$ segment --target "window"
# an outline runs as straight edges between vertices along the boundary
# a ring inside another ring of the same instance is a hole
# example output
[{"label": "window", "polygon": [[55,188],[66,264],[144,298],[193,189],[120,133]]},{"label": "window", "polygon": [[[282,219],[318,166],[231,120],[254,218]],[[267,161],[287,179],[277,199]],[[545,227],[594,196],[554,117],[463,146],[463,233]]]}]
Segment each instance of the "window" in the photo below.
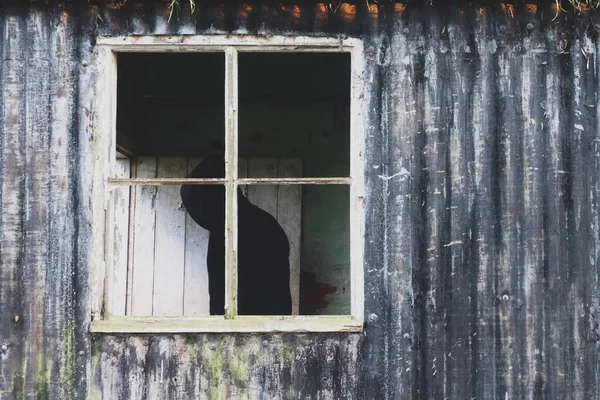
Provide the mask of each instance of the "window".
[{"label": "window", "polygon": [[[362,113],[363,65],[362,42],[356,39],[289,37],[256,38],[252,37],[193,36],[189,37],[132,37],[99,39],[97,151],[94,194],[94,288],[92,332],[172,332],[361,331],[363,318],[364,142]],[[284,285],[255,288],[265,282],[275,282],[275,278],[254,273],[245,265],[269,265],[281,247],[290,270]],[[284,309],[265,307],[279,302],[257,300],[261,295],[283,286],[291,301]],[[222,172],[190,177],[197,165],[220,165]],[[194,209],[197,199],[207,199],[207,193],[222,193],[220,200],[201,207],[202,216]],[[287,245],[269,234],[268,226],[280,227]],[[215,266],[222,262],[223,278],[215,281]],[[210,288],[222,287],[222,299]],[[261,261],[247,262],[251,252]],[[206,217],[223,222],[206,224]]]}]

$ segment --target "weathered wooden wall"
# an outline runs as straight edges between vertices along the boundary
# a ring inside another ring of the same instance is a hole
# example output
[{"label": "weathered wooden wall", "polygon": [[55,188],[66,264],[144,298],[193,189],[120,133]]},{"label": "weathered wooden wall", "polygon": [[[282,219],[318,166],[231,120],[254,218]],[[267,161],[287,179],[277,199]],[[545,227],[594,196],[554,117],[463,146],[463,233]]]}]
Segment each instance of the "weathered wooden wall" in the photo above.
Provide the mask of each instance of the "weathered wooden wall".
[{"label": "weathered wooden wall", "polygon": [[[429,7],[393,5],[340,4],[335,13],[318,4],[200,3],[193,17],[186,8],[168,24],[162,3],[143,4],[129,1],[122,8],[75,3],[66,6],[37,4],[5,5],[0,11],[0,311],[0,398],[224,398],[479,398],[600,399],[599,336],[600,289],[598,280],[600,167],[597,100],[600,44],[597,17],[561,14],[555,21],[552,6]],[[367,191],[365,334],[96,336],[89,335],[90,209],[92,152],[95,145],[94,81],[95,77],[94,39],[96,35],[137,34],[200,34],[208,31],[260,34],[347,34],[364,36],[367,58]]]}]

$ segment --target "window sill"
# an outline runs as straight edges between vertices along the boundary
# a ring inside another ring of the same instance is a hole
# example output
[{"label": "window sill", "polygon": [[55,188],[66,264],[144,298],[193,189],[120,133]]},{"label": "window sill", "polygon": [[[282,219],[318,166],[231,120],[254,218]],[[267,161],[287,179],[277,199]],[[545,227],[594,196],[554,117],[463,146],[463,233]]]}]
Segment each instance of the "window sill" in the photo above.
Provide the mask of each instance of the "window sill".
[{"label": "window sill", "polygon": [[221,317],[147,317],[121,316],[102,320],[92,321],[90,332],[99,334],[122,333],[240,333],[263,332],[363,332],[363,321],[350,316],[239,316],[234,319],[227,320]]}]

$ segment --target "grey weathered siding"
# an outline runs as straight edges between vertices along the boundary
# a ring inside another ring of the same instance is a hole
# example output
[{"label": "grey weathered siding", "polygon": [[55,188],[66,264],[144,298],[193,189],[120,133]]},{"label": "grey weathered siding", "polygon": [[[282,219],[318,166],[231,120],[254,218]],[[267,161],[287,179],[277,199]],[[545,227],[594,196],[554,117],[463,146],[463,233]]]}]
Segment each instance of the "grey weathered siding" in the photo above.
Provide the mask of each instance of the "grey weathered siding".
[{"label": "grey weathered siding", "polygon": [[92,49],[90,38],[80,26],[89,26],[92,31],[93,18],[75,17],[58,8],[50,10],[40,9],[34,11],[2,9],[0,20],[2,61],[0,75],[0,344],[0,395],[4,398],[46,397],[65,398],[83,396],[87,389],[86,374],[90,351],[87,275],[89,270],[88,256],[89,218],[89,178],[85,166],[90,164],[91,123],[90,106],[93,93],[89,92],[91,68],[89,62]]},{"label": "grey weathered siding", "polygon": [[[368,296],[366,351],[368,370],[381,380],[379,387],[365,381],[367,392],[380,396],[422,398],[598,398],[598,254],[598,186],[597,137],[598,44],[595,31],[585,18],[552,23],[552,9],[518,8],[513,11],[499,6],[478,9],[408,10],[391,18],[386,34],[373,38],[374,57],[381,65],[372,72],[381,90],[374,105],[380,118],[371,127],[367,153],[380,169],[368,172],[370,194],[385,193],[370,196],[367,249],[367,285],[374,297]],[[381,352],[378,359],[369,347]]]},{"label": "grey weathered siding", "polygon": [[[417,6],[342,4],[334,14],[314,3],[276,5],[200,2],[193,17],[187,9],[167,25],[163,4],[127,2],[122,8],[82,4],[4,6],[0,12],[2,62],[0,74],[0,346],[0,398],[221,398],[225,396],[258,398],[568,398],[583,399],[600,398],[598,352],[600,302],[598,277],[600,168],[597,101],[600,43],[593,17],[562,14],[555,22],[552,6],[422,7]],[[200,34],[206,32],[265,34],[362,34],[367,52],[367,191],[365,334],[97,336],[89,335],[90,213],[95,120],[94,89],[95,76],[94,40],[96,35],[151,34]]]}]

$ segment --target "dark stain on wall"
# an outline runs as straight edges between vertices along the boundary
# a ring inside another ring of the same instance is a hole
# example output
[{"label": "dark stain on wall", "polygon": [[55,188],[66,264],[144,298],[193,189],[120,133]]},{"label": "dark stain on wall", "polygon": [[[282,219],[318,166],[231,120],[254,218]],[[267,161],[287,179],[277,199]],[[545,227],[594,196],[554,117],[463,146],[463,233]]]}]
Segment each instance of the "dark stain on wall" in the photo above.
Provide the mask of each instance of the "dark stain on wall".
[{"label": "dark stain on wall", "polygon": [[317,281],[316,274],[301,270],[300,272],[299,315],[315,315],[318,310],[325,308],[328,306],[327,295],[335,293],[338,289],[330,284],[319,282]]}]

